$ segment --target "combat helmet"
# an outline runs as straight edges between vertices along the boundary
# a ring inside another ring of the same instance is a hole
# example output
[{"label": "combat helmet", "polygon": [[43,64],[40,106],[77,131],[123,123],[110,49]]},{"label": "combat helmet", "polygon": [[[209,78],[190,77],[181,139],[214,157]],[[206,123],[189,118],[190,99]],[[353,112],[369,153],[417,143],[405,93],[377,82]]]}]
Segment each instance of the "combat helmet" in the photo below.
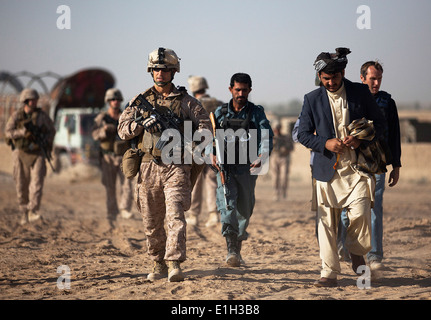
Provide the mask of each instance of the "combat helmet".
[{"label": "combat helmet", "polygon": [[189,76],[188,81],[190,91],[193,93],[206,89],[209,89],[208,84],[205,78],[200,76]]},{"label": "combat helmet", "polygon": [[39,95],[37,91],[34,89],[31,88],[27,88],[23,90],[20,95],[20,101],[21,103],[25,103],[26,100],[37,99],[39,99]]},{"label": "combat helmet", "polygon": [[160,47],[149,54],[147,68],[147,72],[152,72],[152,69],[157,68],[163,69],[161,68],[175,69],[179,74],[180,70],[180,59],[175,52],[171,49],[164,48]]},{"label": "combat helmet", "polygon": [[113,99],[117,99],[121,101],[123,101],[123,97],[121,92],[119,89],[115,88],[111,88],[107,90],[105,94],[105,103],[109,103],[107,102]]}]

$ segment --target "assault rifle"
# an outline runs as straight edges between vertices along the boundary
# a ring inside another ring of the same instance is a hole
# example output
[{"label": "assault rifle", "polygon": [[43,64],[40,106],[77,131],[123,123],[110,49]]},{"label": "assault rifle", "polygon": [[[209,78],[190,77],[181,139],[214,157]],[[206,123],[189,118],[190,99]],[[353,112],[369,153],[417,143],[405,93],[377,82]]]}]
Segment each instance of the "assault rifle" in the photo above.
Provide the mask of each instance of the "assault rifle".
[{"label": "assault rifle", "polygon": [[[185,140],[186,139],[180,129],[181,119],[176,116],[171,110],[167,110],[166,115],[162,115],[154,106],[150,104],[142,94],[139,94],[130,106],[131,107],[137,106],[137,108],[150,113],[156,120],[161,127],[161,131],[165,130],[170,128],[175,129],[180,133],[183,142],[193,143],[189,139]],[[156,149],[162,150],[170,140],[165,140],[159,139],[156,145]],[[140,123],[144,120],[142,113],[140,114],[135,113],[135,122]]]},{"label": "assault rifle", "polygon": [[[156,121],[160,124],[162,131],[169,128],[176,129],[180,133],[183,143],[187,143],[190,148],[192,145],[192,141],[186,137],[185,137],[180,128],[182,120],[178,117],[170,110],[168,110],[166,115],[162,115],[154,106],[149,103],[145,97],[140,93],[129,107],[136,107],[143,111],[150,112],[151,116],[155,117]],[[169,141],[165,139],[165,141],[160,138],[156,144],[156,148],[162,150],[166,145]],[[135,123],[141,123],[144,119],[142,113],[137,115],[138,111],[135,114]],[[219,172],[213,165],[209,165],[212,170],[216,173]],[[172,156],[172,149],[169,154]]]},{"label": "assault rifle", "polygon": [[220,173],[220,177],[224,193],[224,197],[226,208],[227,210],[231,210],[233,209],[228,203],[227,196],[228,192],[226,184],[226,171],[223,159],[224,155],[224,150],[221,149],[222,144],[218,141],[216,134],[216,123],[215,116],[213,112],[210,113],[210,118],[213,129],[213,133],[216,147],[216,153],[218,164],[217,164],[220,169],[216,170]]},{"label": "assault rifle", "polygon": [[41,132],[40,128],[36,126],[30,121],[29,121],[24,124],[24,126],[27,130],[31,132],[33,140],[39,147],[42,150],[43,154],[48,161],[49,164],[53,172],[56,172],[52,164],[51,160],[52,160],[50,152],[48,152],[48,145],[45,137],[45,133]]}]

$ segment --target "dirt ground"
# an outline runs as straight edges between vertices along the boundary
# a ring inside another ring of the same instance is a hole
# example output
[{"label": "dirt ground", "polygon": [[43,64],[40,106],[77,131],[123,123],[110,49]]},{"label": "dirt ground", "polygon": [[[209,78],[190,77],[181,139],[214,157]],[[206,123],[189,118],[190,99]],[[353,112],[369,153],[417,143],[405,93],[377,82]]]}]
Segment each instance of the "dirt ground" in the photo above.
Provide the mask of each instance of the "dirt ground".
[{"label": "dirt ground", "polygon": [[[431,144],[415,144],[403,145],[401,177],[397,187],[386,189],[384,200],[384,245],[386,269],[376,279],[372,279],[370,289],[360,289],[357,284],[366,284],[353,273],[349,263],[343,262],[338,288],[315,288],[312,283],[319,278],[321,262],[315,235],[315,213],[310,210],[310,186],[309,151],[297,144],[292,159],[288,200],[273,202],[270,175],[259,177],[256,193],[257,201],[249,228],[250,238],[243,246],[243,257],[246,264],[238,268],[228,268],[224,262],[226,252],[224,239],[220,233],[220,225],[209,229],[204,226],[207,215],[203,213],[198,227],[188,227],[187,240],[188,258],[182,265],[186,278],[184,282],[172,283],[162,280],[151,283],[145,279],[152,265],[146,254],[146,238],[143,232],[143,224],[136,211],[133,220],[120,220],[117,229],[110,230],[106,221],[105,196],[98,169],[93,167],[77,166],[60,174],[49,173],[46,180],[42,203],[43,221],[20,227],[14,181],[11,175],[10,149],[0,142],[0,300],[74,300],[78,299],[91,300],[253,300],[325,300],[329,299],[362,300],[392,299],[399,300],[431,299],[431,197],[430,168],[427,163],[431,157]],[[60,282],[65,269],[70,271],[70,289],[64,288],[66,281]]]}]

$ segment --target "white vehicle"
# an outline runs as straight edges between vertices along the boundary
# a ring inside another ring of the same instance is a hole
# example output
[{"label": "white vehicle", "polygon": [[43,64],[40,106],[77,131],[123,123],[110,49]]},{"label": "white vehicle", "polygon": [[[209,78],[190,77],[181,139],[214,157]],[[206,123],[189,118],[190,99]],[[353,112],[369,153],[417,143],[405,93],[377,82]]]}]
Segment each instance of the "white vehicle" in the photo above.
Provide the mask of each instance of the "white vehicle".
[{"label": "white vehicle", "polygon": [[56,116],[55,126],[57,130],[54,141],[54,152],[56,161],[55,166],[58,171],[80,162],[97,165],[99,160],[99,142],[94,140],[91,135],[94,119],[98,113],[98,109],[87,108],[83,109],[79,108],[68,108],[59,110]]},{"label": "white vehicle", "polygon": [[51,92],[50,116],[54,121],[56,129],[56,133],[53,146],[56,172],[81,162],[98,166],[99,164],[99,142],[93,140],[92,135],[92,130],[95,118],[99,112],[105,105],[104,99],[106,90],[113,87],[115,83],[113,76],[107,70],[95,69],[85,69],[61,80],[55,85]]}]

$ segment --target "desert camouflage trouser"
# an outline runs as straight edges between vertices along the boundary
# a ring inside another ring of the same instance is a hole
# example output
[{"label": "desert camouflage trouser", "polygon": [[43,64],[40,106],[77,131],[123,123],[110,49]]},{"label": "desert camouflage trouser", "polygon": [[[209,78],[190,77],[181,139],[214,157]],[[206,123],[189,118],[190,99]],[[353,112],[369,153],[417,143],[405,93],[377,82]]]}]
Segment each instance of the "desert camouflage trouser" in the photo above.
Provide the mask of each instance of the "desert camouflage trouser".
[{"label": "desert camouflage trouser", "polygon": [[[190,208],[191,198],[191,188],[190,175],[191,165],[157,164],[152,161],[150,162],[142,162],[136,188],[136,196],[138,208],[142,215],[147,242],[149,256],[153,261],[172,260],[177,260],[181,262],[186,259],[186,224],[184,212]],[[166,232],[164,226],[166,221]]]},{"label": "desert camouflage trouser", "polygon": [[273,187],[276,192],[281,196],[285,195],[287,191],[288,185],[289,172],[290,160],[290,155],[284,156],[280,155],[276,153],[272,153],[270,157],[270,167],[272,178]]},{"label": "desert camouflage trouser", "polygon": [[[106,201],[108,218],[115,219],[121,209],[129,210],[130,212],[133,200],[132,180],[125,178],[121,170],[120,165],[122,157],[117,155],[105,154],[101,158],[102,183],[105,187],[106,193]],[[117,176],[120,180],[121,190],[119,203],[117,206],[117,197],[116,190]]]},{"label": "desert camouflage trouser", "polygon": [[[205,166],[199,177],[198,177],[192,192],[192,200],[190,209],[187,214],[198,216],[201,212],[202,204],[205,200],[208,213],[217,212],[216,199],[217,182],[217,178],[216,174],[211,170],[209,166]],[[202,193],[205,188],[205,195]]]},{"label": "desert camouflage trouser", "polygon": [[47,170],[44,156],[40,155],[36,157],[35,162],[31,165],[25,164],[20,158],[20,150],[16,149],[12,152],[13,168],[13,174],[16,186],[19,208],[23,213],[30,210],[35,212],[39,210],[41,201],[44,181]]}]

